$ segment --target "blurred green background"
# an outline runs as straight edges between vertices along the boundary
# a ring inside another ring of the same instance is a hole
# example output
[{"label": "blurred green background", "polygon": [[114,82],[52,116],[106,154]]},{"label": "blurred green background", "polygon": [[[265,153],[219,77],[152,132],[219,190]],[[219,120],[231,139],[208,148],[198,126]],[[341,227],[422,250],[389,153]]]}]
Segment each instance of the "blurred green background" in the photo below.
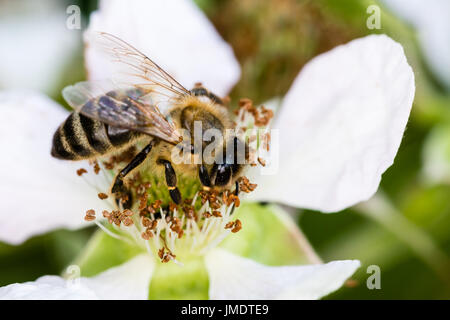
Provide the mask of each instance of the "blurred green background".
[{"label": "blurred green background", "polygon": [[[368,205],[355,207],[336,214],[325,214],[304,210],[297,214],[299,225],[324,261],[343,259],[360,259],[362,266],[349,284],[327,298],[332,299],[450,299],[450,95],[444,84],[430,72],[429,63],[424,56],[416,29],[402,20],[377,1],[353,0],[340,1],[332,0],[309,1],[291,0],[196,0],[197,4],[208,16],[224,39],[231,44],[242,68],[242,78],[230,95],[234,104],[244,96],[261,103],[275,96],[283,96],[303,65],[315,56],[340,44],[371,33],[385,33],[403,45],[409,62],[412,66],[416,77],[416,94],[411,116],[402,144],[393,166],[384,174],[379,194],[386,212],[376,212]],[[0,243],[0,285],[33,280],[44,274],[60,274],[81,250],[95,229],[94,228],[77,231],[59,230],[43,236],[34,237],[18,247]],[[67,65],[61,72],[57,85],[47,90],[47,94],[62,104],[60,93],[63,86],[84,79],[81,39],[80,47],[74,51]],[[381,7],[381,30],[370,30],[366,27],[367,7],[375,3]],[[381,290],[370,290],[366,288],[367,265],[379,265],[381,269]],[[71,4],[79,5],[86,24],[90,12],[96,8],[96,1],[63,1],[62,9]]]}]

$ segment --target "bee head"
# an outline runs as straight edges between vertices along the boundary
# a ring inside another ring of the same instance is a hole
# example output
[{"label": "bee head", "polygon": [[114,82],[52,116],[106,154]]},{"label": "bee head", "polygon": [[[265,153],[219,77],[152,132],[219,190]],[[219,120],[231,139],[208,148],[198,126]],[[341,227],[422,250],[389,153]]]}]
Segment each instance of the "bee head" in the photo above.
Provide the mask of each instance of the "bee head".
[{"label": "bee head", "polygon": [[211,186],[222,187],[227,187],[240,175],[248,157],[248,147],[242,140],[234,136],[225,143],[223,151],[217,156],[215,161],[211,167],[209,174]]}]

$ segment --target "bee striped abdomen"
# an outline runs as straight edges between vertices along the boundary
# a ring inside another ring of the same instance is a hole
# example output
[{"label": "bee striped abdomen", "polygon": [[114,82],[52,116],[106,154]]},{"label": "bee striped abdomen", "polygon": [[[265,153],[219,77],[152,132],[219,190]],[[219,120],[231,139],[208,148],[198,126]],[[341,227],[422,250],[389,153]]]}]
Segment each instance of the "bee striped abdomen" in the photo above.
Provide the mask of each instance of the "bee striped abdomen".
[{"label": "bee striped abdomen", "polygon": [[142,134],[138,132],[119,128],[111,126],[105,125],[105,128],[108,138],[109,141],[114,148],[120,148],[124,146],[129,144],[132,140],[133,141]]},{"label": "bee striped abdomen", "polygon": [[106,154],[111,147],[111,143],[109,141],[107,134],[106,125],[100,121],[92,119],[81,114],[79,114],[79,120],[81,125],[83,129],[89,144],[98,154]]},{"label": "bee striped abdomen", "polygon": [[60,133],[62,132],[62,130],[60,126],[56,131],[53,137],[51,155],[56,158],[61,159],[70,160],[74,160],[77,158],[70,148],[64,134]]},{"label": "bee striped abdomen", "polygon": [[141,134],[127,130],[115,128],[107,125],[102,122],[85,116],[77,112],[73,112],[57,130],[54,135],[52,149],[51,153],[53,157],[66,160],[79,160],[97,157],[111,152],[129,144]]},{"label": "bee striped abdomen", "polygon": [[71,151],[82,158],[88,158],[92,156],[95,152],[89,143],[85,133],[81,125],[80,120],[80,114],[74,112],[65,121],[62,126],[62,131],[70,147]]}]

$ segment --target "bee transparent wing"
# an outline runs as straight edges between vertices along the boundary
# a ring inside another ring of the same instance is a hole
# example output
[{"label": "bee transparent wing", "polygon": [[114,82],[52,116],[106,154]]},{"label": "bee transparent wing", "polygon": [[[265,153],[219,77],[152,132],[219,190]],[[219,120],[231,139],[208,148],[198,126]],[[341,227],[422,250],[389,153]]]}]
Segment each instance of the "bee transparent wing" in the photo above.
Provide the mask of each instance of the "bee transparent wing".
[{"label": "bee transparent wing", "polygon": [[77,111],[89,117],[100,121],[112,126],[142,132],[159,138],[172,143],[179,143],[179,136],[174,127],[165,117],[154,103],[146,90],[138,87],[118,88],[111,82],[80,82],[63,89],[63,96],[69,105]]},{"label": "bee transparent wing", "polygon": [[95,32],[90,35],[90,42],[95,50],[98,50],[101,55],[115,64],[116,74],[111,75],[116,82],[128,86],[138,86],[144,88],[150,92],[154,101],[161,108],[163,104],[168,104],[173,99],[178,99],[183,96],[190,95],[190,92],[186,89],[171,76],[148,57],[138,50],[129,44],[115,36],[104,32]]},{"label": "bee transparent wing", "polygon": [[98,81],[94,82],[90,81],[84,81],[65,87],[62,91],[62,95],[65,100],[73,109],[77,111],[89,101],[98,97],[102,95],[106,95],[108,92],[113,91],[117,89],[113,83],[109,81]]}]

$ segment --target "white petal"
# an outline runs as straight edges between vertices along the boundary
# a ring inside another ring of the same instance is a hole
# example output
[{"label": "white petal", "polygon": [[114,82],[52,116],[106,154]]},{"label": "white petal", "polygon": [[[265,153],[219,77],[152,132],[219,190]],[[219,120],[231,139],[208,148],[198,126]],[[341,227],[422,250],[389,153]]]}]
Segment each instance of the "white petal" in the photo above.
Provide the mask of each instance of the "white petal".
[{"label": "white petal", "polygon": [[19,283],[13,284],[0,288],[0,299],[30,299],[42,300],[59,299],[63,300],[74,299],[148,299],[150,281],[154,268],[154,262],[147,254],[136,257],[124,264],[106,271],[92,278],[86,278],[84,277],[70,280],[66,280],[57,276],[45,276],[40,278],[33,282]]},{"label": "white petal", "polygon": [[407,2],[400,0],[382,0],[390,9],[413,25],[417,31],[419,40],[426,59],[432,70],[443,82],[446,86],[450,91],[450,43],[449,39],[450,29],[450,2],[447,0],[433,0],[429,1],[417,0],[411,0]]},{"label": "white petal", "polygon": [[[191,0],[154,1],[134,0],[124,2],[120,0],[109,0],[100,2],[100,9],[92,14],[87,34],[94,31],[102,31],[111,33],[126,41],[144,53],[158,64],[188,89],[192,88],[196,82],[201,82],[208,88],[220,96],[226,95],[238,80],[240,76],[240,68],[231,48],[220,36],[206,17]],[[90,80],[97,80],[111,77],[112,72],[109,65],[102,60],[95,52],[93,43],[88,42],[86,52],[86,62]]]},{"label": "white petal", "polygon": [[[56,160],[50,154],[53,133],[60,124],[64,121],[68,114],[62,107],[43,95],[26,91],[20,92],[0,92],[0,148],[4,152],[0,160],[1,173],[0,186],[0,193],[2,197],[0,204],[0,240],[15,244],[19,243],[31,236],[49,231],[58,228],[77,228],[88,224],[83,220],[85,210],[90,209],[100,210],[108,207],[107,202],[98,199],[96,190],[88,185],[83,179],[77,176],[76,169],[83,167],[87,168],[85,163]],[[103,190],[107,190],[107,186],[100,186]]]},{"label": "white petal", "polygon": [[95,292],[100,299],[148,299],[150,282],[155,266],[155,261],[147,254],[142,254],[119,266],[108,270],[92,278],[82,278],[81,283],[85,285]]},{"label": "white petal", "polygon": [[318,299],[340,288],[345,280],[353,274],[360,265],[358,260],[334,261],[326,264],[297,266],[287,266],[277,267],[265,266],[248,259],[237,256],[222,249],[215,249],[205,257],[206,265],[210,279],[210,286],[209,293],[210,299],[234,299],[239,300],[252,299]]},{"label": "white petal", "polygon": [[[383,172],[392,164],[400,144],[410,112],[415,91],[414,76],[411,68],[408,64],[401,46],[385,35],[374,35],[352,41],[317,57],[307,64],[295,80],[284,100],[274,126],[279,129],[279,168],[277,174],[259,177],[257,190],[249,197],[271,201],[277,201],[294,206],[319,210],[327,212],[338,211],[371,197],[377,189]],[[276,149],[272,140],[272,149]]]},{"label": "white petal", "polygon": [[56,276],[44,276],[33,282],[20,283],[13,284],[0,288],[0,300],[21,300],[25,299],[30,300],[52,300],[59,299],[64,300],[77,299],[98,299],[95,293],[87,287],[79,285],[75,286],[70,286],[63,278]]}]

